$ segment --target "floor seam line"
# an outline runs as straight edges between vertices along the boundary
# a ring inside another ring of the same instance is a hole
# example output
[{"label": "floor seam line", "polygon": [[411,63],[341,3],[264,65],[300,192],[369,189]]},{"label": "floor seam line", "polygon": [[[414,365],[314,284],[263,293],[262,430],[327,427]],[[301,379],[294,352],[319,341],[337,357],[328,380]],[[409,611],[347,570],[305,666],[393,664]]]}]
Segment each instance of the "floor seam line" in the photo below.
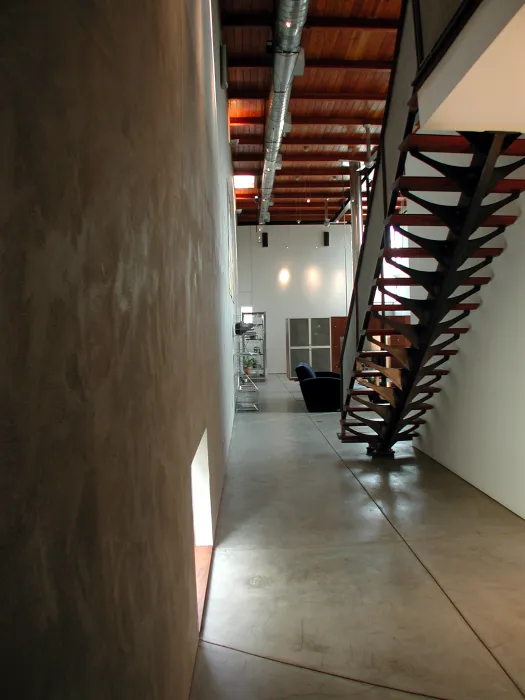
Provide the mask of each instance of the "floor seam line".
[{"label": "floor seam line", "polygon": [[430,695],[424,692],[418,692],[404,689],[388,685],[376,683],[348,676],[344,676],[336,673],[276,658],[244,650],[224,644],[219,643],[200,638],[199,642],[250,656],[256,658],[291,667],[312,672],[346,681],[357,683],[367,686],[406,694],[416,697],[425,698],[428,700],[454,700],[451,698],[447,698],[443,696]]},{"label": "floor seam line", "polygon": [[431,578],[470,630],[486,650],[523,698],[525,698],[525,693],[520,686],[514,679],[483,640],[480,635],[469,622],[465,616],[433,574],[400,531],[392,522],[384,510],[374,498],[349,465],[319,428],[308,412],[307,414],[312,424],[321,435],[332,450],[358,483],[371,500],[376,506],[393,529],[401,539],[407,548]]}]

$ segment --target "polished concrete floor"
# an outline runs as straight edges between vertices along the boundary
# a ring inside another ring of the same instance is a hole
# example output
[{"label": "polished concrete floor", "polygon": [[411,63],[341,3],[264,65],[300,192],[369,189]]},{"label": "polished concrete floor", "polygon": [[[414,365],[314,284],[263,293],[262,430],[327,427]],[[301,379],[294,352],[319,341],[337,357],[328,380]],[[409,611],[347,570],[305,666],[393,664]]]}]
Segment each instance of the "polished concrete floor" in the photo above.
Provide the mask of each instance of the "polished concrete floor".
[{"label": "polished concrete floor", "polygon": [[271,376],[261,390],[261,413],[237,414],[219,522],[216,547],[191,700],[260,700],[325,699],[408,700],[412,697],[453,700],[517,700],[525,696],[525,522],[408,445],[398,447],[395,461],[370,461],[360,445],[342,445],[336,438],[338,414],[306,414],[298,386],[282,376]]}]

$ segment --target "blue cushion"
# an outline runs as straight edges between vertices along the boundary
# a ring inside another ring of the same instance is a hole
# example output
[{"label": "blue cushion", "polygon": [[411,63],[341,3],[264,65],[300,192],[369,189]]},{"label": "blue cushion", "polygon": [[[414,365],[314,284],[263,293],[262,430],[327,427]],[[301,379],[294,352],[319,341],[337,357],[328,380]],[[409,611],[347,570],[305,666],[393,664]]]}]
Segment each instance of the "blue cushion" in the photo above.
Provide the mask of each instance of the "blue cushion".
[{"label": "blue cushion", "polygon": [[300,381],[307,379],[316,377],[315,372],[309,364],[305,362],[300,362],[295,369],[297,376]]}]

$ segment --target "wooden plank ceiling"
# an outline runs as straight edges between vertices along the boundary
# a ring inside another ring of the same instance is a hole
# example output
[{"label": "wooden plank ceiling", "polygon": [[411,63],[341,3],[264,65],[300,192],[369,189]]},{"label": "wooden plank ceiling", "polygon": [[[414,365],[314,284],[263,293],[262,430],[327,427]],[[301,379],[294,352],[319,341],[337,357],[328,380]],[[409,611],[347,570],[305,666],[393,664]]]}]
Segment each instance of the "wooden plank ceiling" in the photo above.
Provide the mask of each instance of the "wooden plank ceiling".
[{"label": "wooden plank ceiling", "polygon": [[[366,124],[370,125],[373,148],[378,145],[396,38],[396,30],[401,9],[401,0],[310,0],[308,18],[302,37],[306,65],[304,75],[295,78],[289,108],[292,118],[292,131],[284,139],[281,149],[283,168],[276,173],[271,222],[323,222],[326,197],[331,217],[339,210],[348,193],[348,169],[342,166],[342,160],[364,160],[366,153]],[[267,42],[272,40],[277,0],[221,0],[223,42],[227,45],[228,63],[228,90],[231,139],[239,142],[232,147],[235,173],[256,175],[256,190],[237,190],[237,207],[243,211],[238,218],[240,224],[256,223],[258,219],[258,204],[256,200],[262,167],[265,116],[271,84],[272,56],[267,50]]]}]

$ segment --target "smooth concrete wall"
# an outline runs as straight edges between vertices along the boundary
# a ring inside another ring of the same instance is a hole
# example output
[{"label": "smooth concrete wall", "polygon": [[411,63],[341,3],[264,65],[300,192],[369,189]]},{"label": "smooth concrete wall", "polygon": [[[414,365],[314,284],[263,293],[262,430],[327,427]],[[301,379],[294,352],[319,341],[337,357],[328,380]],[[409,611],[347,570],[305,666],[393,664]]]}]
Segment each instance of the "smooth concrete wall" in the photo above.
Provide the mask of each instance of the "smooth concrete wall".
[{"label": "smooth concrete wall", "polygon": [[[239,303],[243,306],[252,306],[255,311],[265,311],[267,315],[267,342],[268,372],[273,373],[286,373],[286,319],[297,317],[318,317],[343,316],[347,314],[350,297],[347,286],[350,282],[348,273],[351,269],[350,227],[339,226],[301,225],[279,226],[268,226],[269,246],[262,248],[256,226],[242,226],[238,228]],[[323,233],[326,229],[330,231],[330,244],[327,248],[323,246]],[[278,278],[282,269],[289,271],[289,281],[285,284]]]},{"label": "smooth concrete wall", "polygon": [[[525,328],[522,323],[525,292],[525,219],[523,215],[505,234],[508,246],[502,256],[495,258],[492,267],[495,278],[480,291],[481,307],[469,316],[470,331],[458,341],[459,352],[447,366],[451,373],[440,384],[443,391],[432,399],[435,409],[426,414],[427,424],[421,430],[421,437],[414,445],[519,515],[525,518],[525,443],[523,439],[525,412],[523,404],[525,380],[521,371],[521,352],[525,342]],[[525,194],[519,202],[522,212],[525,207]]]},{"label": "smooth concrete wall", "polygon": [[2,574],[0,584],[3,670],[0,696],[12,700],[182,700],[188,696],[198,636],[190,475],[192,459],[207,428],[212,504],[217,513],[233,416],[232,339],[234,308],[229,285],[229,253],[233,208],[227,197],[231,176],[224,93],[216,85],[219,28],[212,39],[208,1],[3,0],[0,11],[0,128],[2,136],[0,163],[0,425]]}]

